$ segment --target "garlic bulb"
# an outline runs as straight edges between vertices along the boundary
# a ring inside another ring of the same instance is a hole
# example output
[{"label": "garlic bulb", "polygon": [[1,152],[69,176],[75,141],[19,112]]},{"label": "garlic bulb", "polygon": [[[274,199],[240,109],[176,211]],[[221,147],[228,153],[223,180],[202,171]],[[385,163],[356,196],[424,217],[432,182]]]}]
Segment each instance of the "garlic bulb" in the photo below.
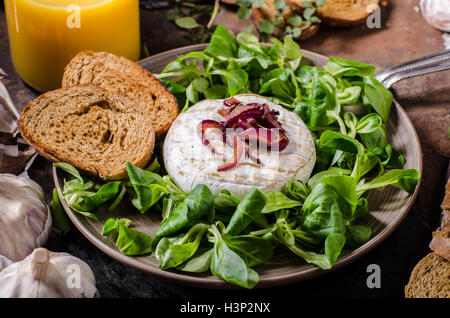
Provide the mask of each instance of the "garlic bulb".
[{"label": "garlic bulb", "polygon": [[89,266],[81,260],[67,253],[57,253],[51,252],[44,248],[36,248],[33,253],[21,261],[8,266],[0,272],[0,298],[89,298],[98,297],[99,293],[95,286],[95,278],[93,273]]},{"label": "garlic bulb", "polygon": [[42,189],[37,183],[30,179],[23,178],[10,174],[0,174],[0,254],[8,258],[14,262],[19,261],[26,257],[37,247],[43,246],[47,241],[52,222],[50,210],[44,201],[44,194]]},{"label": "garlic bulb", "polygon": [[420,5],[421,11],[423,16],[428,23],[434,27],[445,32],[450,32],[450,0],[421,0]]}]

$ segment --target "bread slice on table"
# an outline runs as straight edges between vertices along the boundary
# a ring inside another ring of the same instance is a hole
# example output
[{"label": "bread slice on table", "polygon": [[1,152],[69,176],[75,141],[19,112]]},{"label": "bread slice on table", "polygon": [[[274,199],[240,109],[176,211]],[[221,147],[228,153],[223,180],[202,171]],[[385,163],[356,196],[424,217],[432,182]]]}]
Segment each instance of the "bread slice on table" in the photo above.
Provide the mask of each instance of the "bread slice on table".
[{"label": "bread slice on table", "polygon": [[23,110],[19,121],[19,128],[23,139],[43,156],[55,162],[63,161],[69,163],[88,174],[100,177],[105,180],[116,180],[125,179],[127,175],[125,164],[128,161],[139,167],[144,167],[150,159],[154,148],[155,137],[151,119],[138,111],[139,106],[125,96],[118,94],[112,94],[99,86],[86,84],[63,88],[48,92],[31,101]]},{"label": "bread slice on table", "polygon": [[450,298],[450,230],[449,226],[450,214],[450,180],[448,180],[446,187],[446,194],[441,206],[442,208],[442,216],[440,228],[433,232],[433,237],[429,246],[432,251],[419,262],[412,271],[408,285],[405,288],[405,297],[410,298]]},{"label": "bread slice on table", "polygon": [[134,62],[124,57],[105,52],[82,51],[73,58],[66,67],[63,76],[62,83],[62,87],[67,87],[80,84],[93,84],[98,85],[111,92],[124,94],[136,102],[139,107],[138,111],[150,117],[158,139],[163,137],[178,114],[178,107],[176,99],[160,81],[150,73]]},{"label": "bread slice on table", "polygon": [[[325,5],[317,8],[317,13],[320,19],[325,23],[334,26],[343,27],[356,25],[365,22],[369,15],[375,11],[379,4],[379,0],[360,0],[356,1],[346,0],[327,0]],[[306,7],[303,6],[304,0],[286,0],[286,3],[293,8],[302,10]]]},{"label": "bread slice on table", "polygon": [[450,298],[450,262],[445,258],[434,252],[431,252],[417,264],[413,270],[408,284],[405,288],[405,298]]}]

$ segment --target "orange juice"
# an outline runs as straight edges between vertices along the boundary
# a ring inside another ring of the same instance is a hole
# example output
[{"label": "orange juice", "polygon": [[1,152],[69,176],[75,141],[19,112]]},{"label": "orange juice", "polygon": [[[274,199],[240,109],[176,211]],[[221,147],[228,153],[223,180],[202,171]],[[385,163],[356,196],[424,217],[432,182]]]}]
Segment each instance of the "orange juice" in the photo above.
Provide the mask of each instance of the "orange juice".
[{"label": "orange juice", "polygon": [[5,7],[12,60],[16,70],[24,81],[32,87],[41,92],[59,88],[64,68],[73,56],[82,50],[105,51],[129,58],[136,61],[140,56],[139,0],[5,0]]}]

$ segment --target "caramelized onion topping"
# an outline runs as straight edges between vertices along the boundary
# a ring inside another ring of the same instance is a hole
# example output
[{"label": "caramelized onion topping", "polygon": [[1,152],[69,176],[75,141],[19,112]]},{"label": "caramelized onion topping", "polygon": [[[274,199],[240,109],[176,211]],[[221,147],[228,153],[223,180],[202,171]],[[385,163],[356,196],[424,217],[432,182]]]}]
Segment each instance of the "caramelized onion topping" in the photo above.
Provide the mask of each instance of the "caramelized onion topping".
[{"label": "caramelized onion topping", "polygon": [[[257,158],[258,148],[264,146],[269,151],[276,151],[281,152],[288,146],[289,140],[286,133],[278,121],[278,117],[279,113],[271,110],[267,104],[253,103],[244,104],[239,102],[236,98],[232,97],[224,100],[224,105],[226,108],[221,109],[217,112],[224,118],[224,122],[220,122],[208,119],[201,121],[198,126],[197,131],[202,143],[215,153],[215,149],[211,145],[205,134],[206,130],[211,128],[221,130],[223,141],[233,147],[233,160],[218,168],[218,171],[225,171],[234,168],[238,163],[244,152],[255,162],[260,163],[260,160]],[[231,136],[227,136],[231,133],[232,132]]]}]

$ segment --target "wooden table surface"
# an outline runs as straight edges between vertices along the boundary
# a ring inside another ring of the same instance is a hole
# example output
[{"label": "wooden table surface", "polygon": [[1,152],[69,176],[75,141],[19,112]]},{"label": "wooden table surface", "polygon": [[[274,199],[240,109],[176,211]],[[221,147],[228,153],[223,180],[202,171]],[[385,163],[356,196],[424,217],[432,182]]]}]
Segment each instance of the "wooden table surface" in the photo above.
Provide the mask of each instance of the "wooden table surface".
[{"label": "wooden table surface", "polygon": [[[376,248],[356,261],[342,268],[315,279],[283,287],[249,292],[224,292],[203,290],[172,283],[120,264],[95,248],[74,228],[62,237],[54,233],[47,246],[53,250],[66,251],[86,261],[93,269],[96,275],[98,289],[103,297],[133,297],[178,298],[234,295],[277,296],[281,293],[295,293],[300,297],[403,297],[403,289],[415,264],[429,252],[428,246],[432,231],[437,227],[446,179],[450,154],[450,140],[448,134],[450,123],[450,71],[400,81],[392,88],[395,98],[404,107],[415,126],[422,145],[424,166],[422,184],[418,198],[410,213],[392,235]],[[348,28],[334,28],[323,26],[314,37],[300,42],[301,47],[324,55],[358,60],[376,66],[378,71],[443,49],[442,33],[426,23],[418,10],[419,0],[391,0],[381,11],[382,25],[380,29],[369,29],[364,25]],[[141,32],[142,40],[151,55],[170,49],[190,44],[177,27],[166,19],[164,10],[141,10]],[[23,83],[15,71],[10,58],[4,9],[2,4],[0,15],[0,66],[8,75],[6,86],[16,106],[20,110],[38,94]],[[52,184],[50,163],[39,157],[29,174],[42,185],[50,199]],[[249,21],[238,21],[233,6],[222,6],[216,21],[237,33],[247,25]],[[383,285],[378,289],[369,289],[366,285],[368,264],[380,264]]]}]

